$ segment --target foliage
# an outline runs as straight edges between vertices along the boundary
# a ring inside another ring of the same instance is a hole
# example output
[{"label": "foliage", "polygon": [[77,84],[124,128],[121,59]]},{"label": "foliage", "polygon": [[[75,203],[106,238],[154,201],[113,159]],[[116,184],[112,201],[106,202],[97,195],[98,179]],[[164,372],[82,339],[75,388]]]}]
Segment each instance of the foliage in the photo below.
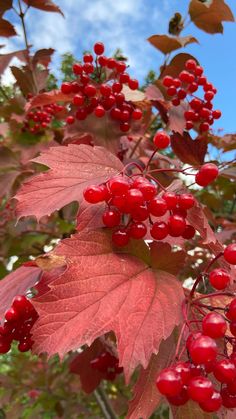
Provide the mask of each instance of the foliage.
[{"label": "foliage", "polygon": [[[103,43],[94,44],[95,62],[91,52],[85,52],[80,62],[70,53],[63,54],[61,66],[62,86],[48,68],[55,50],[51,48],[33,51],[27,34],[25,17],[31,7],[43,12],[63,13],[56,3],[46,0],[6,0],[0,6],[0,35],[9,38],[16,35],[16,27],[3,16],[10,10],[16,14],[24,32],[24,49],[0,55],[0,76],[16,56],[22,65],[10,67],[16,81],[13,86],[0,86],[0,257],[0,296],[2,325],[0,329],[0,345],[1,417],[12,418],[129,418],[214,418],[214,413],[208,414],[192,402],[178,407],[163,399],[160,382],[162,371],[179,360],[192,360],[194,349],[185,350],[191,332],[199,332],[204,315],[214,312],[226,313],[228,325],[219,345],[230,360],[235,352],[234,310],[235,276],[235,248],[228,246],[223,258],[224,248],[235,240],[236,165],[232,156],[236,146],[236,135],[215,133],[212,124],[220,115],[219,110],[211,110],[216,88],[204,78],[203,69],[193,56],[182,50],[199,40],[184,32],[188,24],[178,12],[170,18],[168,34],[154,34],[147,41],[165,56],[159,72],[149,71],[142,88],[127,73],[127,59],[118,48],[110,58],[103,56]],[[190,0],[188,18],[198,29],[210,34],[223,32],[223,22],[234,20],[231,10],[223,0],[204,1]],[[220,271],[227,287],[214,290],[214,276]],[[224,408],[218,409],[216,417],[230,419],[231,411],[224,400]],[[33,322],[27,322],[32,305],[37,312]],[[211,271],[213,263],[218,272]],[[199,100],[201,85],[204,90]]]}]

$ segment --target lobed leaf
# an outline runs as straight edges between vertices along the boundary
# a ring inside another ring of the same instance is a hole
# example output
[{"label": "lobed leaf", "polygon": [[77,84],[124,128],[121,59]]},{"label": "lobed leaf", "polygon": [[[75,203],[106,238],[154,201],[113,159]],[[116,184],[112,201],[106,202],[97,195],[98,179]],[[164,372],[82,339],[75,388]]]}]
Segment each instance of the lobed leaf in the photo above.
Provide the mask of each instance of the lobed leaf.
[{"label": "lobed leaf", "polygon": [[189,11],[190,17],[193,23],[200,29],[208,33],[214,34],[215,33],[223,33],[223,28],[222,21],[229,21],[233,22],[234,18],[233,14],[229,6],[222,0],[213,0],[210,2],[204,3],[197,0],[191,0],[189,7]]},{"label": "lobed leaf", "polygon": [[159,50],[164,54],[168,54],[177,49],[182,48],[191,43],[198,43],[197,39],[191,36],[179,37],[174,37],[166,35],[154,35],[150,37],[149,36],[148,40],[153,46]]},{"label": "lobed leaf", "polygon": [[184,296],[182,286],[173,275],[166,272],[152,269],[138,258],[126,253],[114,253],[109,236],[103,231],[85,231],[61,242],[55,253],[66,257],[68,267],[66,271],[50,285],[50,291],[39,298],[34,299],[34,305],[39,314],[39,318],[34,328],[35,353],[47,352],[49,356],[57,353],[62,357],[69,351],[86,344],[90,345],[98,337],[113,330],[116,335],[120,363],[124,368],[127,381],[139,363],[146,368],[153,353],[158,353],[161,341],[168,338],[176,325],[180,323],[182,318],[181,309],[181,303]]},{"label": "lobed leaf", "polygon": [[53,212],[74,201],[80,202],[83,196],[83,190],[88,186],[94,183],[98,184],[105,181],[122,170],[123,166],[119,159],[102,147],[92,147],[84,144],[80,145],[70,144],[66,146],[52,147],[32,161],[51,167],[48,171],[32,178],[23,184],[21,188],[15,197],[18,201],[17,208],[17,217],[33,215],[38,219]]},{"label": "lobed leaf", "polygon": [[51,12],[55,12],[59,13],[63,16],[64,16],[63,13],[59,7],[51,0],[23,0],[28,6],[36,8],[44,11]]}]

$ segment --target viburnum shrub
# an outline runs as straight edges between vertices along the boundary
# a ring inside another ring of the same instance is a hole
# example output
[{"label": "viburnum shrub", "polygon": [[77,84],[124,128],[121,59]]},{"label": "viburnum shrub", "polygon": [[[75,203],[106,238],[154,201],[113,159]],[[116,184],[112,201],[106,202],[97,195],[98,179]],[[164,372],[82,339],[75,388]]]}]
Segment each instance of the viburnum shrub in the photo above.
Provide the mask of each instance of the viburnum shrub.
[{"label": "viburnum shrub", "polygon": [[[14,389],[12,398],[20,401],[23,418],[35,406],[34,414],[45,413],[49,395],[54,417],[93,417],[99,414],[94,406],[95,399],[104,416],[113,419],[118,415],[130,419],[149,418],[158,407],[168,406],[171,416],[185,419],[205,417],[205,412],[222,419],[236,406],[236,304],[235,281],[236,250],[235,237],[235,163],[231,153],[236,144],[234,135],[220,135],[213,125],[222,115],[213,105],[217,90],[207,78],[198,60],[188,53],[170,54],[177,49],[197,41],[194,37],[181,35],[186,23],[177,12],[169,23],[169,35],[153,35],[147,40],[166,56],[158,74],[151,72],[142,86],[131,76],[128,61],[119,50],[109,57],[103,42],[98,41],[78,60],[67,54],[63,63],[63,79],[59,84],[48,69],[53,49],[43,49],[33,53],[27,35],[25,14],[32,8],[62,13],[59,7],[50,0],[18,0],[0,6],[1,15],[11,8],[21,21],[25,40],[25,49],[0,56],[0,73],[14,56],[23,62],[21,68],[11,67],[17,85],[0,87],[0,158],[2,165],[0,169],[0,271],[3,278],[0,282],[0,354],[12,366],[11,358],[33,360],[29,352],[38,357],[38,363],[31,375],[32,385],[23,377],[27,368],[20,369],[20,379],[27,387],[23,397]],[[198,28],[210,33],[223,32],[222,21],[233,20],[231,12],[223,0],[208,2],[190,0],[189,18]],[[78,399],[69,395],[68,374],[75,389],[73,373],[80,376]],[[4,37],[12,36],[16,33],[12,24],[2,18]],[[125,385],[134,384],[133,397],[127,407]],[[65,376],[67,385],[56,394],[55,387]],[[81,393],[81,388],[94,399],[90,405]],[[7,414],[14,413],[8,403]],[[86,409],[80,412],[77,407],[85,405]],[[18,375],[9,374],[9,380]]]}]

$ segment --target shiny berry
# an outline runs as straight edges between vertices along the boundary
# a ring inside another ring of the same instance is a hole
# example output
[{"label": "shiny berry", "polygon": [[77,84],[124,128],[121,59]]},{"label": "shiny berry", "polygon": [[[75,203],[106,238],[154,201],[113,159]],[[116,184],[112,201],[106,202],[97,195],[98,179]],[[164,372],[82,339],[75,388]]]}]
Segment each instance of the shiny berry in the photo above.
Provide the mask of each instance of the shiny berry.
[{"label": "shiny berry", "polygon": [[141,222],[137,223],[132,223],[129,227],[129,233],[130,237],[136,239],[140,239],[144,237],[146,235],[147,231],[147,227]]},{"label": "shiny berry", "polygon": [[227,359],[223,359],[223,360],[218,361],[215,366],[213,372],[214,375],[217,380],[222,383],[227,383],[233,381],[236,377],[236,367],[234,363]]},{"label": "shiny berry", "polygon": [[187,240],[188,240],[192,239],[195,235],[196,231],[194,227],[190,225],[186,225],[184,232],[182,233],[182,237]]},{"label": "shiny berry", "polygon": [[225,335],[227,327],[226,320],[225,322],[224,318],[218,313],[211,312],[213,313],[208,313],[204,318],[202,322],[202,326],[203,334],[209,336],[214,339],[222,338]]},{"label": "shiny berry", "polygon": [[153,141],[155,145],[158,149],[164,149],[168,147],[170,143],[170,139],[169,135],[164,132],[165,131],[160,131],[155,134]]},{"label": "shiny berry", "polygon": [[164,222],[155,222],[152,226],[150,230],[150,233],[152,237],[156,240],[163,240],[168,235],[169,231],[167,224]]},{"label": "shiny berry", "polygon": [[191,358],[194,364],[198,365],[199,364],[204,364],[208,362],[214,361],[217,355],[217,346],[214,340],[208,336],[203,335],[199,337],[190,345],[189,351]]},{"label": "shiny berry", "polygon": [[230,281],[230,277],[229,273],[225,270],[221,268],[217,268],[213,270],[212,270],[209,275],[209,280],[211,284],[214,288],[218,290],[222,290],[226,288],[229,285]]},{"label": "shiny berry", "polygon": [[148,209],[151,215],[158,217],[160,217],[164,215],[167,211],[167,205],[164,199],[159,197],[155,197],[149,202]]},{"label": "shiny berry", "polygon": [[224,253],[224,258],[229,264],[236,265],[236,243],[232,243],[225,248]]},{"label": "shiny berry", "polygon": [[180,215],[175,214],[175,215],[170,216],[168,221],[169,233],[171,236],[176,237],[180,236],[184,233],[186,226],[186,222],[184,218]]},{"label": "shiny berry", "polygon": [[199,171],[196,175],[196,183],[201,186],[207,186],[217,178],[219,171],[216,165],[211,163],[206,163],[201,167]]},{"label": "shiny berry", "polygon": [[175,208],[176,208],[178,201],[178,196],[176,194],[169,192],[165,192],[167,193],[164,193],[162,197],[165,201],[167,205],[167,208],[171,210]]},{"label": "shiny berry", "polygon": [[212,383],[208,378],[201,376],[198,376],[194,377],[189,381],[187,389],[189,397],[193,400],[200,403],[208,400],[212,397],[214,390],[213,384]]},{"label": "shiny berry", "polygon": [[102,189],[98,186],[94,185],[91,185],[84,190],[83,194],[86,201],[93,204],[103,201],[104,197],[104,193]]},{"label": "shiny berry", "polygon": [[201,409],[205,412],[211,413],[212,412],[216,412],[221,408],[222,404],[222,399],[221,395],[218,391],[214,391],[211,397],[204,402],[200,403],[200,405]]},{"label": "shiny berry", "polygon": [[110,191],[113,195],[118,195],[118,196],[126,194],[128,191],[130,186],[128,181],[125,177],[121,176],[117,176],[109,180],[108,185],[108,187]]},{"label": "shiny berry", "polygon": [[191,208],[195,205],[195,199],[193,195],[191,194],[186,194],[188,193],[179,195],[178,203],[179,207],[187,210]]},{"label": "shiny berry", "polygon": [[112,240],[115,245],[119,247],[123,247],[127,245],[129,242],[129,238],[130,238],[128,233],[126,229],[124,228],[120,228],[112,234]]},{"label": "shiny berry", "polygon": [[178,373],[173,369],[169,368],[162,371],[158,377],[156,381],[156,386],[160,393],[166,396],[177,396],[181,391],[183,387],[183,385],[180,374]]},{"label": "shiny berry", "polygon": [[102,42],[98,42],[96,43],[95,43],[93,48],[96,55],[102,55],[104,52],[105,48],[103,43]]},{"label": "shiny berry", "polygon": [[110,228],[117,226],[120,224],[121,216],[119,211],[115,209],[111,210],[109,210],[105,211],[102,218],[103,220],[104,225]]}]

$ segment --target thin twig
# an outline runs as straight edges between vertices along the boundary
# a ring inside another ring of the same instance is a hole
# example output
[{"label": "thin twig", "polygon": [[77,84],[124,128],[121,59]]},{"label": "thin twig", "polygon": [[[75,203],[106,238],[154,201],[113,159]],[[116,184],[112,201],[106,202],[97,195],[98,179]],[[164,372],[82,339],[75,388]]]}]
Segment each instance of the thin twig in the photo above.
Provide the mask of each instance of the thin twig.
[{"label": "thin twig", "polygon": [[98,388],[94,391],[94,395],[99,406],[103,414],[105,419],[118,419],[118,418],[114,411],[106,394],[104,390],[101,385],[97,387]]}]

